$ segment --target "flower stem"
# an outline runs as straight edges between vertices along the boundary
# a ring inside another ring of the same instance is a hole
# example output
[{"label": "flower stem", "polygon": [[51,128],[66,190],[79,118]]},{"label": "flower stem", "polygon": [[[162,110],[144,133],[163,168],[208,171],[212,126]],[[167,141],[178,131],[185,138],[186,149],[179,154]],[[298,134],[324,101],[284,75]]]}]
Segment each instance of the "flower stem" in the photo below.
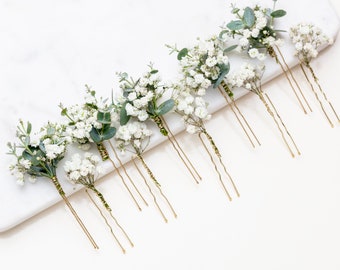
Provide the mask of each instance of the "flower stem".
[{"label": "flower stem", "polygon": [[[255,145],[253,141],[247,131],[246,128],[242,122],[240,118],[241,117],[243,121],[255,139],[259,146],[261,144],[258,139],[250,125],[237,105],[233,96],[233,94],[224,80],[221,83],[221,87],[217,87],[227,103],[229,105],[237,120],[241,126],[252,146],[255,148]],[[228,99],[228,97],[231,101],[231,104]]]},{"label": "flower stem", "polygon": [[334,124],[333,124],[325,110],[325,109],[318,95],[318,94],[314,88],[314,87],[310,80],[309,79],[305,70],[302,63],[300,63],[300,67],[306,79],[310,86],[313,93],[314,93],[315,97],[319,103],[320,106],[325,116],[332,128],[334,127]]},{"label": "flower stem", "polygon": [[148,173],[150,177],[153,181],[158,189],[161,195],[164,199],[170,208],[175,218],[177,218],[177,214],[171,204],[167,197],[166,197],[162,191],[160,183],[157,181],[154,175],[150,169],[147,165],[142,156],[143,155],[137,154],[137,156],[141,162],[142,162],[143,166]]},{"label": "flower stem", "polygon": [[[218,169],[218,168],[209,150],[201,137],[202,133],[199,133],[198,135],[201,142],[210,158],[210,159],[214,166],[216,173],[218,174],[219,180],[221,184],[223,189],[229,200],[230,201],[232,201],[232,196],[231,198],[230,194],[227,189],[222,179],[222,176]],[[215,154],[219,156],[219,153],[217,148],[213,142],[214,141],[210,141],[209,137],[207,137],[210,142],[210,143],[214,150]],[[205,133],[204,133],[205,135],[207,134]],[[216,151],[217,149],[217,153]]]},{"label": "flower stem", "polygon": [[155,122],[159,129],[162,135],[167,136],[168,134],[168,132],[166,128],[164,127],[163,122],[160,116],[156,115],[152,117],[153,121]]},{"label": "flower stem", "polygon": [[339,123],[340,121],[340,119],[334,108],[332,104],[328,99],[325,92],[323,90],[319,82],[319,80],[314,72],[313,68],[312,68],[309,63],[307,66],[309,70],[312,75],[315,82],[317,84],[320,91],[323,95],[325,99],[328,103],[332,110],[338,121]]},{"label": "flower stem", "polygon": [[[125,248],[124,248],[117,237],[113,231],[113,229],[106,218],[101,210],[97,204],[94,200],[89,193],[87,189],[85,190],[88,196],[91,201],[95,206],[104,220],[106,224],[110,230],[111,235],[112,235],[117,243],[120,247],[123,253],[125,254],[126,252]],[[92,190],[94,191],[93,188]]]},{"label": "flower stem", "polygon": [[127,190],[137,207],[139,211],[142,211],[142,209],[137,201],[135,197],[126,183],[126,182],[120,172],[118,167],[116,165],[114,161],[110,158],[109,159],[109,160],[117,172],[124,186]]},{"label": "flower stem", "polygon": [[288,74],[283,65],[279,59],[273,47],[270,46],[268,49],[268,52],[271,57],[275,59],[276,63],[279,64],[284,74],[290,85],[290,86],[294,93],[297,99],[305,114],[307,114],[307,112],[305,108],[292,83],[292,82],[289,77]]},{"label": "flower stem", "polygon": [[[197,184],[199,184],[199,182],[202,178],[185,153],[179,144],[174,135],[171,131],[169,127],[164,119],[162,119],[163,122],[169,133],[167,136],[169,141],[184,164],[189,171],[191,175],[194,179]],[[170,136],[171,134],[171,138]]]},{"label": "flower stem", "polygon": [[120,165],[124,172],[127,177],[134,188],[135,190],[138,194],[145,204],[147,207],[148,205],[148,204],[144,197],[143,197],[141,193],[138,189],[134,182],[128,173],[124,165],[118,155],[116,150],[114,148],[111,142],[112,141],[109,141],[109,145],[110,145],[113,152]]},{"label": "flower stem", "polygon": [[287,141],[285,136],[276,118],[275,117],[274,113],[265,99],[262,91],[261,91],[257,93],[260,99],[264,105],[266,107],[267,111],[274,121],[281,134],[283,140],[291,155],[294,159],[295,156]]},{"label": "flower stem", "polygon": [[109,157],[108,151],[107,150],[104,144],[102,143],[104,142],[99,142],[101,143],[97,143],[96,145],[100,155],[103,161],[106,161]]},{"label": "flower stem", "polygon": [[97,249],[99,248],[95,241],[89,232],[80,218],[72,206],[65,194],[56,176],[51,178],[52,182],[60,195],[67,206],[73,215],[76,219],[78,223],[81,227],[83,231],[86,235],[95,249]]}]

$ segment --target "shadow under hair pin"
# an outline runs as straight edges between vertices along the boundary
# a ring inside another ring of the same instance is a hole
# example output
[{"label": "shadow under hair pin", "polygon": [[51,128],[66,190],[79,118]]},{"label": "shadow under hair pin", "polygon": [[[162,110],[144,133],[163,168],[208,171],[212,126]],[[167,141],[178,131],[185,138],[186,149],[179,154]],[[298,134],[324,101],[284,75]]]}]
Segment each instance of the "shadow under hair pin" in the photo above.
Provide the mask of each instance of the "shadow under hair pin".
[{"label": "shadow under hair pin", "polygon": [[13,155],[16,159],[16,163],[10,166],[11,173],[16,177],[19,184],[23,184],[27,178],[32,182],[35,182],[36,178],[40,177],[49,179],[52,183],[86,235],[95,249],[98,249],[98,246],[69,201],[58,179],[57,172],[57,168],[60,161],[64,158],[67,149],[67,145],[71,142],[71,138],[65,135],[65,126],[55,123],[51,123],[49,122],[41,128],[39,132],[35,133],[32,133],[32,126],[30,122],[25,125],[21,119],[17,128],[16,136],[19,142],[12,143],[8,143],[9,150],[8,154]]},{"label": "shadow under hair pin", "polygon": [[[289,35],[291,40],[295,47],[295,54],[299,61],[299,65],[304,76],[309,84],[312,91],[319,104],[324,115],[331,126],[334,127],[334,124],[327,112],[327,104],[329,109],[332,112],[338,123],[340,122],[339,117],[332,104],[329,100],[326,94],[320,85],[319,80],[314,71],[311,65],[311,61],[318,56],[318,49],[323,46],[333,44],[333,40],[324,34],[323,31],[312,23],[300,23],[296,25],[291,27],[289,31]],[[321,98],[319,97],[319,93],[323,97]],[[312,80],[308,79],[311,75]],[[312,82],[314,82],[315,88]],[[326,102],[326,106],[325,106],[324,102]]]},{"label": "shadow under hair pin", "polygon": [[307,114],[306,105],[311,112],[312,110],[293,73],[287,63],[280,49],[281,44],[283,40],[279,38],[278,33],[284,31],[282,30],[275,29],[274,24],[275,19],[280,18],[286,15],[286,11],[281,9],[275,10],[275,5],[278,0],[274,0],[274,6],[272,9],[266,8],[256,5],[254,8],[248,7],[241,9],[233,5],[232,6],[232,13],[237,19],[228,22],[220,34],[220,36],[226,34],[234,38],[237,36],[238,38],[237,50],[247,52],[250,58],[263,61],[266,57],[268,55],[273,58],[280,67],[289,83],[290,86],[293,92],[305,114]]},{"label": "shadow under hair pin", "polygon": [[292,157],[295,157],[295,152],[299,155],[301,154],[295,142],[287,128],[273,103],[270,98],[268,94],[263,91],[262,86],[261,80],[263,75],[264,70],[264,66],[260,67],[249,63],[244,63],[238,70],[228,75],[228,84],[232,89],[240,87],[244,88],[248,90],[257,95],[263,104],[279,130],[283,140],[289,151]]},{"label": "shadow under hair pin", "polygon": [[98,156],[88,152],[84,153],[83,157],[77,153],[71,156],[71,160],[66,161],[64,167],[68,180],[73,184],[81,185],[86,188],[85,191],[87,195],[90,200],[95,206],[100,213],[115,240],[120,247],[123,253],[127,252],[118,238],[114,232],[112,227],[107,219],[101,209],[92,197],[88,191],[90,190],[97,196],[115,224],[118,227],[133,248],[134,245],[130,238],[118,221],[115,216],[113,216],[111,207],[102,194],[95,185],[95,182],[102,172],[101,166],[99,165],[100,159]]},{"label": "shadow under hair pin", "polygon": [[154,69],[152,64],[149,65],[150,70],[137,80],[135,80],[126,73],[118,73],[120,85],[122,92],[122,96],[120,102],[120,124],[125,125],[131,117],[136,118],[142,122],[150,120],[156,124],[161,134],[167,138],[189,172],[197,184],[201,179],[201,177],[179,144],[175,137],[169,129],[169,127],[166,122],[164,116],[174,108],[174,100],[170,98],[165,100],[164,94],[166,89],[161,83],[161,79],[158,70]]},{"label": "shadow under hair pin", "polygon": [[[149,177],[152,181],[157,190],[156,190],[164,200],[169,207],[175,218],[178,217],[173,207],[168,199],[165,195],[161,188],[161,185],[144,159],[143,155],[150,141],[150,136],[152,135],[152,131],[148,129],[146,123],[131,119],[124,125],[119,126],[115,138],[117,147],[122,153],[129,152],[136,156],[141,163],[143,168],[147,173]],[[157,197],[158,197],[153,190],[147,179],[139,168],[135,160],[134,161],[135,157],[131,157],[132,160],[138,172],[143,179],[146,186],[147,186],[150,193],[156,206],[163,218],[165,222],[169,222],[167,218],[158,202]]]},{"label": "shadow under hair pin", "polygon": [[[85,103],[80,105],[78,104],[71,106],[67,108],[60,104],[61,114],[69,120],[68,123],[67,132],[71,137],[74,142],[79,144],[81,149],[88,150],[91,144],[95,144],[103,161],[110,161],[137,208],[141,211],[142,209],[136,198],[120,171],[118,166],[110,155],[104,143],[107,142],[112,146],[110,141],[114,136],[116,132],[116,129],[113,125],[114,119],[110,119],[115,115],[111,105],[107,105],[105,101],[101,97],[100,99],[96,98],[96,92],[92,90],[87,86],[86,87]],[[118,160],[132,186],[139,196],[144,202],[147,205],[146,201],[137,188],[120,160]]]}]

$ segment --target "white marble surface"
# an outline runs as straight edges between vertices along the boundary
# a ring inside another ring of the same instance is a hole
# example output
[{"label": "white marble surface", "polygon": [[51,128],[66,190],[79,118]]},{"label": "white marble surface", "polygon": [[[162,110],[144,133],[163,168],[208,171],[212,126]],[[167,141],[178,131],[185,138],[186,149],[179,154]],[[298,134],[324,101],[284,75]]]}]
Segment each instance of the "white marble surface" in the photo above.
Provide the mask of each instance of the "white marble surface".
[{"label": "white marble surface", "polygon": [[[156,174],[161,176],[163,187],[180,216],[166,225],[152,205],[138,213],[115,174],[110,174],[99,182],[99,186],[112,205],[114,211],[135,242],[133,250],[127,246],[127,255],[122,255],[94,208],[80,191],[69,198],[100,246],[99,251],[94,251],[63,203],[54,204],[59,200],[48,182],[40,181],[33,186],[29,184],[22,188],[16,186],[6,170],[8,157],[1,154],[2,187],[0,191],[0,220],[2,232],[0,236],[0,252],[3,265],[10,264],[12,270],[24,267],[46,269],[46,260],[50,269],[62,269],[70,265],[85,269],[116,267],[120,269],[322,269],[338,270],[340,266],[338,256],[340,239],[339,226],[340,188],[338,166],[340,159],[339,125],[332,129],[328,126],[311,93],[307,94],[315,111],[307,116],[302,113],[290,91],[286,80],[281,76],[265,85],[278,106],[302,152],[301,156],[295,159],[290,158],[268,116],[254,96],[248,95],[239,100],[239,105],[253,125],[262,143],[261,147],[252,150],[244,137],[231,112],[227,109],[216,112],[207,126],[220,147],[225,160],[241,192],[241,197],[228,202],[221,190],[215,173],[202,147],[187,134],[179,134],[178,138],[202,174],[204,180],[199,186],[193,183],[169,144],[164,143],[149,151],[146,158]],[[4,154],[6,142],[12,138],[18,118],[30,119],[36,126],[48,119],[60,119],[57,105],[60,101],[71,103],[84,93],[84,83],[92,86],[104,96],[117,86],[115,71],[126,71],[137,76],[151,60],[161,70],[163,79],[173,79],[177,63],[162,44],[169,43],[188,44],[198,36],[204,36],[216,31],[229,13],[229,2],[216,0],[207,3],[194,1],[40,1],[31,1],[0,1],[0,27],[2,35],[0,91],[2,132],[0,150]],[[278,1],[289,13],[289,21],[293,22],[312,17],[331,34],[335,32],[337,19],[328,14],[329,3],[321,0],[308,7],[309,1]],[[323,51],[315,65],[323,85],[336,108],[340,108],[340,97],[337,87],[340,53],[340,46],[338,42]],[[331,0],[333,7],[339,13],[340,3]],[[135,170],[129,163],[128,168],[136,176]],[[17,223],[21,224],[7,231]]]}]

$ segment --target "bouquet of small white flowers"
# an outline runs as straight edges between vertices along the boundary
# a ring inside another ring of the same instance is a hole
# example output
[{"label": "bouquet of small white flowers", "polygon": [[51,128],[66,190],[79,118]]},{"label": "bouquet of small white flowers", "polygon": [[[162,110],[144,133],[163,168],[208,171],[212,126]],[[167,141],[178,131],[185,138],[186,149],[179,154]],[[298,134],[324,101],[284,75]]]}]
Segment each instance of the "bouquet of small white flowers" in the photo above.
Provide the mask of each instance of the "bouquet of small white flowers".
[{"label": "bouquet of small white flowers", "polygon": [[[233,93],[229,88],[225,81],[226,76],[230,70],[230,63],[228,53],[235,49],[236,45],[228,46],[228,40],[223,39],[216,36],[213,36],[204,40],[197,38],[197,43],[193,46],[189,48],[185,48],[178,50],[176,46],[171,46],[167,45],[167,47],[171,49],[170,53],[177,52],[177,59],[179,60],[181,81],[180,82],[184,87],[189,89],[196,95],[203,97],[210,86],[218,89],[231,109],[253,147],[255,147],[253,140],[254,138],[260,146],[260,144],[252,129],[237,105],[235,101]],[[205,113],[205,109],[201,110],[201,105],[198,109]]]},{"label": "bouquet of small white flowers", "polygon": [[38,177],[46,178],[51,180],[59,194],[62,198],[95,248],[99,248],[96,243],[75,211],[67,198],[65,193],[57,177],[57,168],[60,161],[64,158],[68,145],[71,141],[70,137],[65,135],[66,126],[56,123],[49,122],[45,125],[36,133],[32,133],[32,126],[30,122],[25,123],[20,119],[16,135],[18,142],[12,143],[8,143],[9,150],[8,154],[13,155],[16,159],[16,163],[10,166],[11,173],[16,176],[19,184],[24,184],[27,175],[31,181],[36,179]]},{"label": "bouquet of small white flowers", "polygon": [[[275,9],[275,7],[277,0],[274,0],[274,8],[264,8],[258,5],[251,7],[239,8],[232,4],[232,10],[231,12],[237,19],[228,22],[220,34],[220,36],[228,35],[234,37],[238,37],[237,51],[246,51],[248,55],[251,59],[257,59],[261,61],[265,60],[267,55],[271,56],[280,67],[284,74],[300,105],[305,113],[307,112],[301,99],[303,99],[311,112],[312,110],[303,93],[293,73],[287,63],[279,47],[280,47],[284,40],[279,37],[279,33],[285,31],[275,28],[275,19],[283,17],[286,15],[286,11],[281,9]],[[296,86],[298,88],[299,94],[295,88]]]},{"label": "bouquet of small white flowers", "polygon": [[[137,158],[141,161],[142,165],[166,202],[170,208],[174,216],[177,217],[177,215],[169,201],[161,190],[161,186],[159,182],[143,158],[143,154],[149,144],[152,131],[147,127],[146,123],[138,121],[130,121],[125,125],[123,125],[118,128],[115,138],[118,149],[123,153],[129,152],[137,156]],[[132,159],[135,166],[142,177],[145,183],[148,187],[149,191],[153,197],[154,201],[164,220],[167,222],[167,218],[161,209],[152,190],[143,174],[139,169],[133,158]]]},{"label": "bouquet of small white flowers", "polygon": [[300,152],[295,143],[288,130],[282,120],[281,116],[279,115],[277,110],[270,98],[268,94],[263,91],[261,82],[264,71],[264,66],[258,66],[248,63],[244,63],[239,69],[228,75],[227,81],[229,85],[233,88],[243,88],[257,95],[265,107],[267,111],[274,121],[279,130],[284,141],[293,158],[295,156],[294,152],[290,146],[286,137],[285,132],[293,144],[299,156]]},{"label": "bouquet of small white flowers", "polygon": [[[101,192],[96,188],[95,183],[97,179],[103,172],[102,166],[100,164],[100,159],[98,156],[86,151],[83,157],[77,153],[72,156],[70,160],[66,161],[64,167],[68,180],[73,184],[77,184],[81,185],[90,190],[94,192],[97,197],[98,197],[105,208],[109,213],[111,217],[130,243],[131,246],[134,246],[128,235],[112,214],[112,210],[110,206],[106,200]],[[112,227],[110,225],[102,212],[99,207],[86,190],[86,192],[90,199],[94,204],[104,219],[109,228],[111,233],[124,253],[125,253],[125,249],[113,231]]]},{"label": "bouquet of small white flowers", "polygon": [[212,117],[208,110],[208,104],[203,97],[192,91],[190,87],[186,87],[184,82],[180,81],[177,83],[172,85],[172,96],[175,101],[175,112],[180,115],[183,121],[186,126],[186,131],[190,134],[198,134],[200,140],[205,149],[209,155],[215,169],[218,174],[220,182],[229,200],[233,200],[232,199],[224,183],[223,182],[221,174],[218,169],[210,152],[206,146],[201,136],[203,134],[207,139],[212,147],[213,151],[231,182],[238,196],[239,196],[239,193],[229,173],[228,173],[224,164],[222,161],[222,157],[220,152],[214,140],[207,130],[204,123]]},{"label": "bouquet of small white flowers", "polygon": [[323,46],[333,44],[333,39],[327,36],[320,28],[316,26],[312,23],[299,23],[296,25],[291,27],[289,33],[290,38],[295,48],[295,54],[298,58],[300,63],[300,67],[312,90],[315,96],[319,103],[321,108],[329,123],[333,128],[334,125],[327,113],[322,101],[319,97],[318,94],[309,78],[305,70],[305,66],[312,77],[314,82],[323,98],[328,103],[329,107],[337,119],[338,123],[340,121],[339,117],[334,108],[332,104],[328,99],[319,82],[319,80],[314,71],[311,65],[311,61],[317,57],[319,53],[319,49]]}]

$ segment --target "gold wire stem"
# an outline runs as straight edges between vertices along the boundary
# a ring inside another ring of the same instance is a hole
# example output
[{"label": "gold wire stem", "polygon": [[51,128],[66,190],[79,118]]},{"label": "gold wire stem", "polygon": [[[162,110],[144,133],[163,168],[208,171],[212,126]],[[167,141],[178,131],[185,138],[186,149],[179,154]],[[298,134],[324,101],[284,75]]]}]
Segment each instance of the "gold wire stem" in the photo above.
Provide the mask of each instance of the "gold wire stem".
[{"label": "gold wire stem", "polygon": [[101,143],[96,143],[97,148],[100,155],[102,159],[102,161],[106,161],[109,157],[108,151],[107,150],[104,144],[102,143],[104,142],[99,142]]},{"label": "gold wire stem", "polygon": [[137,207],[139,211],[142,211],[142,209],[138,203],[136,199],[132,193],[130,189],[127,185],[126,182],[122,176],[118,168],[114,162],[110,157],[109,159],[110,161],[114,167],[118,174],[123,184],[127,190]]},{"label": "gold wire stem", "polygon": [[[118,222],[116,218],[113,216],[111,207],[109,205],[105,199],[102,193],[93,185],[89,185],[88,188],[93,191],[100,200],[105,208],[109,213],[111,217],[119,228],[120,228],[123,233],[127,239],[130,243],[132,247],[134,246],[133,242],[131,240],[124,229],[123,228]],[[87,193],[87,190],[86,191]]]},{"label": "gold wire stem", "polygon": [[321,108],[325,116],[332,128],[334,127],[334,124],[333,124],[325,110],[325,109],[318,95],[318,94],[314,88],[313,84],[312,83],[309,79],[307,74],[303,66],[304,65],[300,63],[300,67],[305,77],[311,88],[311,89],[320,105]]},{"label": "gold wire stem", "polygon": [[138,194],[145,204],[147,207],[148,205],[148,204],[144,197],[143,197],[141,193],[138,189],[134,182],[131,178],[126,169],[124,165],[120,159],[117,153],[117,152],[113,146],[110,140],[109,139],[109,144],[114,153],[115,157],[118,161],[125,174],[134,188],[135,190]]},{"label": "gold wire stem", "polygon": [[267,93],[265,93],[265,95],[267,99],[271,105],[276,115],[280,121],[281,124],[285,130],[287,134],[291,140],[299,156],[300,154],[301,156],[301,153],[294,140],[287,128],[282,119],[273,103]]},{"label": "gold wire stem", "polygon": [[153,198],[153,200],[158,210],[166,223],[168,222],[168,220],[162,210],[157,201],[157,199],[152,190],[146,178],[142,172],[139,168],[134,159],[132,157],[131,159],[138,172],[144,181],[145,185],[147,186],[150,193]]},{"label": "gold wire stem", "polygon": [[65,194],[57,178],[58,177],[52,177],[51,179],[54,185],[65,203],[75,218],[85,234],[88,238],[95,249],[99,249],[99,248],[95,241],[80,218],[72,206]]},{"label": "gold wire stem", "polygon": [[143,158],[140,154],[137,154],[137,156],[141,162],[143,166],[148,173],[150,177],[153,181],[158,189],[161,195],[164,199],[168,205],[172,212],[175,218],[177,218],[177,214],[174,209],[170,202],[163,192],[159,183],[156,179],[154,175],[151,171],[151,170],[148,166]]},{"label": "gold wire stem", "polygon": [[214,150],[217,157],[218,157],[220,164],[223,168],[225,173],[228,177],[238,197],[240,197],[240,194],[232,177],[231,176],[222,160],[222,156],[215,143],[212,137],[207,131],[205,128],[204,128],[202,132],[206,137],[210,143],[210,144]]},{"label": "gold wire stem", "polygon": [[224,164],[222,160],[222,156],[215,143],[213,139],[209,133],[208,133],[206,129],[205,128],[202,132],[206,137],[210,143],[210,144],[214,150],[217,157],[218,157],[219,161],[230,181],[231,182],[234,189],[238,197],[240,197],[239,191],[238,190],[233,180],[233,179],[230,174],[227,170],[225,165]]},{"label": "gold wire stem", "polygon": [[332,110],[338,121],[339,123],[340,121],[340,119],[332,104],[328,99],[325,92],[323,90],[319,82],[319,80],[315,73],[314,72],[313,68],[312,68],[309,63],[307,66],[309,70],[312,75],[314,80],[318,87],[320,92],[323,94],[324,98],[328,103]]},{"label": "gold wire stem", "polygon": [[294,93],[297,99],[305,114],[307,114],[307,112],[304,106],[303,105],[301,100],[296,91],[296,90],[293,85],[292,82],[289,77],[288,74],[280,60],[279,60],[277,55],[275,51],[271,46],[268,50],[269,55],[275,59],[276,63],[278,63],[280,65],[281,69],[283,72],[285,76],[288,81],[290,86]]},{"label": "gold wire stem", "polygon": [[274,121],[281,134],[283,140],[291,155],[294,159],[295,156],[285,137],[283,132],[272,110],[269,105],[265,99],[263,95],[263,92],[259,92],[261,93],[257,93],[260,99],[264,105],[266,107],[267,111]]},{"label": "gold wire stem", "polygon": [[[169,127],[166,121],[162,118],[164,124],[171,136],[171,138],[168,134],[168,139],[171,143],[178,155],[181,159],[189,171],[191,175],[194,179],[197,184],[199,184],[199,181],[203,179],[202,178],[184,151],[179,144],[177,140],[172,132]],[[182,156],[181,154],[182,152]],[[198,181],[197,179],[198,177]]]},{"label": "gold wire stem", "polygon": [[[237,105],[234,98],[232,97],[232,93],[227,85],[223,80],[221,83],[221,88],[219,85],[218,89],[231,109],[238,121],[253,147],[255,148],[255,145],[253,141],[247,131],[240,118],[241,117],[247,127],[251,133],[258,144],[260,146],[261,144],[250,125],[241,111]],[[231,102],[230,104],[229,100],[230,98]],[[238,113],[240,116],[239,118]],[[235,107],[236,111],[234,109]]]},{"label": "gold wire stem", "polygon": [[201,142],[210,158],[210,159],[214,166],[214,168],[217,174],[218,174],[219,180],[221,184],[223,189],[229,200],[230,201],[232,201],[232,196],[231,198],[230,194],[227,189],[222,179],[222,176],[218,169],[218,168],[208,148],[204,142],[201,136],[202,136],[202,133],[199,133],[198,135]]},{"label": "gold wire stem", "polygon": [[312,112],[312,109],[301,89],[294,75],[286,61],[279,47],[277,46],[275,46],[278,51],[283,62],[290,75],[298,89],[303,99],[311,112]]},{"label": "gold wire stem", "polygon": [[85,191],[87,195],[91,201],[95,206],[104,220],[106,224],[110,230],[111,235],[112,235],[124,254],[126,253],[126,251],[122,245],[113,231],[112,227],[111,226],[106,218],[102,212],[100,208],[89,193],[87,189],[85,189]]}]

